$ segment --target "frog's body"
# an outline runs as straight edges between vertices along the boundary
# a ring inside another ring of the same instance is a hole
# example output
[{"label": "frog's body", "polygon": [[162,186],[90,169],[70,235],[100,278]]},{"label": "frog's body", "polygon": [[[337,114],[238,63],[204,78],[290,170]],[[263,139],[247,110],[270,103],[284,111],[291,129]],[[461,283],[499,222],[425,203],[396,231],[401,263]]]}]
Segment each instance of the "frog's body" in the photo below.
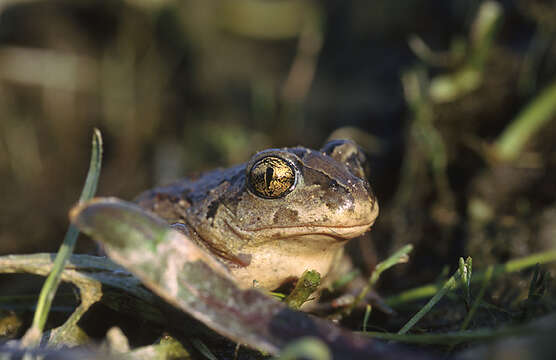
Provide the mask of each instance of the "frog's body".
[{"label": "frog's body", "polygon": [[265,150],[256,154],[249,162],[226,169],[207,172],[194,179],[186,179],[167,186],[153,189],[140,195],[137,200],[140,205],[162,217],[220,258],[243,287],[251,287],[255,279],[259,286],[268,289],[274,289],[288,281],[296,279],[307,269],[317,270],[323,277],[329,272],[348,239],[356,237],[370,229],[378,214],[378,205],[363,171],[364,155],[354,143],[349,141],[332,141],[318,151],[301,147]]}]

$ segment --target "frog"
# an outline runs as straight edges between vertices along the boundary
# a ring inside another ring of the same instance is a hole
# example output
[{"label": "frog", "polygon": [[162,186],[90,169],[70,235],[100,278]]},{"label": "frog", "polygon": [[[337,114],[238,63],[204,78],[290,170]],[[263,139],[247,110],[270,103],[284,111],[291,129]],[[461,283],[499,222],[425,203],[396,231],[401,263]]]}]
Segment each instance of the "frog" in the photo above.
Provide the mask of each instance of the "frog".
[{"label": "frog", "polygon": [[307,270],[315,270],[326,280],[342,256],[344,247],[349,240],[360,236],[371,229],[379,213],[378,201],[365,174],[367,163],[365,154],[357,144],[350,140],[331,140],[317,151],[303,146],[267,149],[258,152],[246,162],[229,168],[212,170],[143,192],[135,200],[138,205],[167,221],[170,226],[184,234],[224,264],[241,288],[258,287],[269,291],[294,282]]}]

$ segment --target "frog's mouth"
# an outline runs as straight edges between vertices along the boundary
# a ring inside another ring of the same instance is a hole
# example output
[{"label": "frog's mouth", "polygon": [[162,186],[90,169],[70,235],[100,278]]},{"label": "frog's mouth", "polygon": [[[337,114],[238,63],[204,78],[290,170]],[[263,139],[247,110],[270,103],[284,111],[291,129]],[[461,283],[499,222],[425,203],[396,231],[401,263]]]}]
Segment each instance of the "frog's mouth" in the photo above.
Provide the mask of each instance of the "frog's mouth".
[{"label": "frog's mouth", "polygon": [[259,239],[258,243],[281,239],[298,239],[298,238],[319,240],[325,240],[325,239],[342,242],[359,236],[370,230],[375,220],[371,222],[361,224],[336,226],[307,224],[306,225],[286,226],[281,227],[277,226],[262,227],[249,229],[244,229],[228,225],[233,232],[239,237],[244,238]]}]

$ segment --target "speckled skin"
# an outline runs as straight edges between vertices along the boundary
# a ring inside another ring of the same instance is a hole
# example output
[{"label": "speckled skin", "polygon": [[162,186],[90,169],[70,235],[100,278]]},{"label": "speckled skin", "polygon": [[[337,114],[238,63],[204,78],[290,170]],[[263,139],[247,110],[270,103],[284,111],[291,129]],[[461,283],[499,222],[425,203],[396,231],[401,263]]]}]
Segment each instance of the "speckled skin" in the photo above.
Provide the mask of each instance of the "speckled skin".
[{"label": "speckled skin", "polygon": [[[318,151],[301,147],[265,150],[256,154],[246,163],[226,169],[218,169],[204,173],[194,179],[186,179],[145,192],[136,199],[139,205],[157,214],[217,256],[228,268],[243,287],[251,287],[255,279],[260,287],[274,289],[286,282],[297,279],[306,269],[314,269],[326,276],[341,253],[346,240],[359,236],[371,228],[378,214],[378,204],[364,173],[363,167],[366,157],[352,141],[339,140],[330,142]],[[291,164],[296,176],[294,186],[283,196],[272,199],[257,196],[249,185],[249,173],[252,166],[265,156],[277,156]]]}]

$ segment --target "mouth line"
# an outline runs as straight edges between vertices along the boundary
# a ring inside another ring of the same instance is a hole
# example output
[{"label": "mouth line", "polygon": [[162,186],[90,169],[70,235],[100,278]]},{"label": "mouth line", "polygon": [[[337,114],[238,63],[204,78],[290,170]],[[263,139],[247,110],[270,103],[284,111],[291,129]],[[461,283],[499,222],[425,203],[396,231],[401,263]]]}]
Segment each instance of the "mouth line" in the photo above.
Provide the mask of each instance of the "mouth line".
[{"label": "mouth line", "polygon": [[[331,229],[329,230],[338,229],[342,229],[346,230],[362,228],[370,228],[374,223],[374,221],[366,223],[351,225],[336,225],[332,226],[330,225],[308,224],[304,224],[293,226],[270,226],[255,228],[248,228],[250,229],[243,228],[240,230],[254,232],[258,231],[273,230],[305,229],[309,228],[314,229]],[[313,232],[307,232],[306,235],[313,234],[318,234]],[[323,235],[329,235],[326,233],[319,233]],[[302,235],[305,233],[295,234],[298,235]]]},{"label": "mouth line", "polygon": [[227,221],[224,222],[231,232],[235,234],[238,238],[245,239],[256,237],[255,233],[269,231],[294,230],[294,233],[284,234],[275,233],[273,234],[263,234],[265,240],[258,242],[258,245],[271,241],[303,237],[318,236],[328,237],[338,242],[343,242],[362,235],[370,229],[374,223],[374,221],[362,224],[345,226],[315,225],[279,226],[269,226],[252,229],[247,229],[238,227],[231,224]]},{"label": "mouth line", "polygon": [[[287,240],[294,239],[307,238],[316,237],[327,238],[339,243],[345,242],[349,241],[349,239],[338,235],[335,236],[335,235],[327,233],[309,233],[307,234],[297,234],[276,238],[270,240],[268,241],[277,240]],[[324,239],[319,239],[322,240]]]}]

